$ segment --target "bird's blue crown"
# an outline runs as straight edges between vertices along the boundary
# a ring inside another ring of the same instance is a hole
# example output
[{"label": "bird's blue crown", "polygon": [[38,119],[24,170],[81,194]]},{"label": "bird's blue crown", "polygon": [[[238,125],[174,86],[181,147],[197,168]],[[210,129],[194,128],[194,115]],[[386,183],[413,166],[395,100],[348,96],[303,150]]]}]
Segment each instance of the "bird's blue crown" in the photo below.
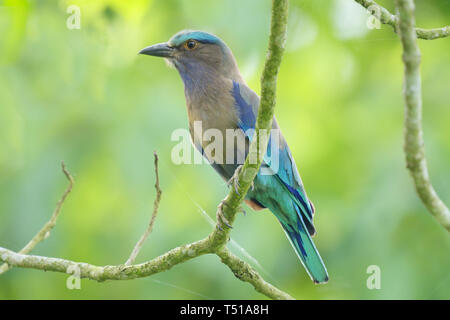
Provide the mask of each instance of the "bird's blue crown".
[{"label": "bird's blue crown", "polygon": [[184,30],[176,34],[169,40],[169,44],[172,46],[178,46],[190,39],[193,39],[203,43],[221,44],[222,42],[219,38],[212,34],[206,32],[198,31]]}]

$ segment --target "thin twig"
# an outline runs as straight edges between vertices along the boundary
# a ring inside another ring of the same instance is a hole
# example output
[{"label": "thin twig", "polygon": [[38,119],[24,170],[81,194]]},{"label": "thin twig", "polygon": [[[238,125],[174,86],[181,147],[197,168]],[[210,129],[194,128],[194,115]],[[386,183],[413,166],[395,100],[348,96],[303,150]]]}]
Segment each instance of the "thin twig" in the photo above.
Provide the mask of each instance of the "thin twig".
[{"label": "thin twig", "polygon": [[158,156],[155,150],[154,155],[154,161],[156,181],[155,183],[156,195],[153,206],[153,210],[151,218],[147,228],[144,233],[136,244],[130,256],[124,265],[129,265],[133,264],[143,245],[148,236],[151,234],[153,227],[158,211],[159,205],[161,198],[162,192],[159,185],[158,161]]},{"label": "thin twig", "polygon": [[422,99],[421,88],[420,61],[421,57],[419,48],[416,41],[416,32],[414,32],[415,21],[414,14],[414,2],[411,0],[396,0],[396,5],[399,12],[399,26],[400,36],[403,48],[404,76],[404,98],[405,102],[404,137],[404,149],[407,166],[413,178],[416,190],[420,198],[428,210],[438,221],[445,228],[450,232],[450,211],[438,196],[431,183],[428,171],[424,148],[423,132],[422,125]]},{"label": "thin twig", "polygon": [[[376,13],[374,16],[379,19],[381,23],[389,25],[394,29],[394,32],[398,33],[398,29],[399,17],[391,13],[385,8],[381,6],[372,0],[354,0],[372,13]],[[448,37],[450,36],[450,26],[446,26],[439,28],[428,29],[420,28],[413,28],[418,38],[426,40],[431,40]]]},{"label": "thin twig", "polygon": [[[74,183],[74,179],[71,175],[66,169],[64,162],[62,160],[61,165],[62,170],[69,183],[69,184],[62,196],[58,202],[54,211],[50,219],[32,239],[28,242],[26,246],[22,248],[19,252],[21,254],[26,254],[32,251],[36,245],[46,239],[50,234],[50,232],[56,224],[56,221],[60,213],[62,207],[67,197],[71,191]],[[9,266],[5,262],[0,268],[0,275],[8,270],[9,270]]]}]

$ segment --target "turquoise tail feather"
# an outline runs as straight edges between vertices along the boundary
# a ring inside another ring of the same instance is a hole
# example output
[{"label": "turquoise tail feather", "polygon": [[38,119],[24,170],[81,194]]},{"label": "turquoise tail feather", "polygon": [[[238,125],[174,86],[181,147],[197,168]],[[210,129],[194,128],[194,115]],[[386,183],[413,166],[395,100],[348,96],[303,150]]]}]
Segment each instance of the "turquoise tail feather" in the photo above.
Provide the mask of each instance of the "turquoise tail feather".
[{"label": "turquoise tail feather", "polygon": [[[320,255],[315,246],[309,233],[306,228],[299,211],[300,210],[295,203],[294,205],[299,217],[296,226],[289,223],[283,219],[279,219],[280,222],[297,255],[311,278],[316,283],[326,283],[328,280],[328,273]],[[278,214],[274,213],[277,217]]]}]

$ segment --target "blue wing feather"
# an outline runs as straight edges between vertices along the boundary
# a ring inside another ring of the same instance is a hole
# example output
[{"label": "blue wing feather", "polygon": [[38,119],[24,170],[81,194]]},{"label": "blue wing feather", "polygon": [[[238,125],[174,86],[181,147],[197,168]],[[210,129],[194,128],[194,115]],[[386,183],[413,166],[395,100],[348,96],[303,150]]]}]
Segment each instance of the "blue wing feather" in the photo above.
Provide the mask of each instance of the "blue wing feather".
[{"label": "blue wing feather", "polygon": [[[283,138],[279,150],[279,165],[278,169],[275,173],[276,177],[283,183],[291,194],[296,198],[306,214],[308,220],[312,223],[313,211],[310,201],[308,200],[301,181],[300,177],[288,146]],[[242,95],[241,85],[233,80],[233,86],[232,93],[235,100],[238,113],[238,124],[241,129],[246,132],[250,140],[253,138],[250,130],[255,128],[257,110],[259,105],[259,99],[256,94],[254,94],[253,101],[249,103]],[[270,158],[271,140],[270,140],[267,148],[268,152],[264,158],[265,163],[271,168]],[[244,86],[244,89],[251,90]],[[252,98],[248,97],[246,98],[249,100]]]},{"label": "blue wing feather", "polygon": [[[313,208],[305,193],[301,180],[291,153],[284,139],[280,133],[278,155],[279,159],[277,169],[271,161],[270,155],[272,139],[269,140],[268,149],[262,165],[272,169],[274,175],[263,175],[259,173],[255,179],[255,192],[248,192],[257,200],[272,211],[278,219],[298,256],[311,278],[317,283],[323,283],[328,281],[328,274],[325,266],[311,238],[315,231],[313,223]],[[238,115],[238,125],[247,135],[250,141],[254,130],[247,130],[255,128],[257,110],[259,106],[259,97],[246,86],[234,82],[232,91]],[[279,129],[274,118],[273,128]]]}]

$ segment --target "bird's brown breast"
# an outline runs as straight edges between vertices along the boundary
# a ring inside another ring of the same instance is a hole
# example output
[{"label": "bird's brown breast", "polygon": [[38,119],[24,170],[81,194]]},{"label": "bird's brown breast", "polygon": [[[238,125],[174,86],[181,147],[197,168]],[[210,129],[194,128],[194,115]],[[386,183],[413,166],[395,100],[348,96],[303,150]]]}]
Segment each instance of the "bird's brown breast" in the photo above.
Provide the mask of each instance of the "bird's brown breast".
[{"label": "bird's brown breast", "polygon": [[[194,144],[200,145],[203,149],[207,148],[209,144],[215,142],[217,146],[222,145],[213,151],[217,157],[225,161],[226,157],[227,141],[227,130],[234,130],[238,129],[238,117],[236,109],[234,106],[235,102],[231,93],[232,87],[232,81],[221,80],[221,83],[216,83],[206,87],[198,92],[186,95],[186,99],[189,122],[190,133]],[[236,139],[245,139],[244,133],[238,133],[241,137]],[[221,141],[216,141],[217,135],[221,135]],[[215,88],[221,88],[219,91]],[[227,90],[223,90],[224,86]],[[227,145],[231,145],[232,141]]]}]

